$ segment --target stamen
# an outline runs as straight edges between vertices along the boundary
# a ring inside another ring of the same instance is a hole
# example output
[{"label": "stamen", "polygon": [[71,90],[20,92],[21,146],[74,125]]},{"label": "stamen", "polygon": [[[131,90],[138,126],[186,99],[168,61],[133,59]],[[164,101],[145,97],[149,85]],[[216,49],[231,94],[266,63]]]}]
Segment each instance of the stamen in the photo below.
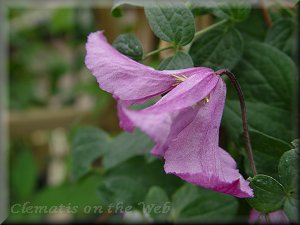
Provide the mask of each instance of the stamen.
[{"label": "stamen", "polygon": [[177,86],[178,85],[182,82],[184,82],[187,78],[188,80],[188,77],[184,75],[171,75],[175,78],[176,82],[177,83],[173,84],[173,86]]},{"label": "stamen", "polygon": [[202,106],[208,103],[210,99],[209,100],[210,96],[209,94],[208,96],[203,99],[202,100],[198,102],[193,105],[192,106],[193,109],[196,109],[194,108]]}]

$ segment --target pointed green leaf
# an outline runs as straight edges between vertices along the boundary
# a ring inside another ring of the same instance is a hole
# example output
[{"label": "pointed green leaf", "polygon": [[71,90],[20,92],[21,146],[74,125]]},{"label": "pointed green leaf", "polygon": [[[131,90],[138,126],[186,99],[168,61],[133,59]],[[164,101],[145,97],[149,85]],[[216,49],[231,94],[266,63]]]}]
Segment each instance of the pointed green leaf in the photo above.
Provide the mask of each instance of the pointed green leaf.
[{"label": "pointed green leaf", "polygon": [[285,192],[284,188],[278,181],[271,177],[266,175],[256,175],[255,177],[250,180],[250,187],[253,189],[254,193],[254,197],[252,198],[248,198],[247,200],[250,205],[257,210],[265,213],[275,211],[281,208],[283,205],[285,198]]},{"label": "pointed green leaf", "polygon": [[150,26],[155,35],[161,39],[168,42],[172,42],[176,45],[184,46],[191,42],[194,36],[195,30],[195,24],[193,15],[189,9],[180,1],[161,1],[155,0],[145,6],[145,14],[148,20]]}]

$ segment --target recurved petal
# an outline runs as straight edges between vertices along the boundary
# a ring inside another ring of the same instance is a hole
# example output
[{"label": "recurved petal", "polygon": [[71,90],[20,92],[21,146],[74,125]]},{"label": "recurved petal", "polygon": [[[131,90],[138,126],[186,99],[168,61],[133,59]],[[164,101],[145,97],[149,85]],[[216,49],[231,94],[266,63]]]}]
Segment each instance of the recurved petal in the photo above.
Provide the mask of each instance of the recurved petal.
[{"label": "recurved petal", "polygon": [[115,98],[123,101],[130,102],[133,104],[142,102],[153,96],[161,94],[173,89],[176,82],[174,75],[189,77],[195,75],[205,76],[213,73],[213,70],[209,68],[203,67],[190,68],[177,70],[170,70],[160,71],[144,65],[133,60],[120,53],[108,43],[101,30],[89,35],[86,47],[86,54],[85,63],[87,67],[96,78],[100,87],[104,90],[113,94]]},{"label": "recurved petal", "polygon": [[97,31],[99,32],[92,33],[88,36],[88,40],[86,46],[86,54],[85,63],[87,67],[96,78],[101,89],[111,93],[116,97],[121,100],[131,101],[135,102],[148,97],[162,93],[170,89],[174,83],[174,78],[167,73],[155,70],[152,68],[139,63],[121,54],[109,44],[104,36],[102,31]]},{"label": "recurved petal", "polygon": [[193,121],[188,124],[177,136],[177,138],[173,139],[164,155],[165,161],[165,169],[166,173],[176,174],[176,175],[189,182],[220,192],[240,197],[253,197],[253,191],[249,186],[249,182],[244,179],[236,168],[236,164],[229,154],[227,153],[218,146],[219,138],[219,128],[224,106],[226,95],[226,87],[223,80],[220,79],[215,87],[210,94],[210,98],[209,102],[199,107],[198,112]]}]

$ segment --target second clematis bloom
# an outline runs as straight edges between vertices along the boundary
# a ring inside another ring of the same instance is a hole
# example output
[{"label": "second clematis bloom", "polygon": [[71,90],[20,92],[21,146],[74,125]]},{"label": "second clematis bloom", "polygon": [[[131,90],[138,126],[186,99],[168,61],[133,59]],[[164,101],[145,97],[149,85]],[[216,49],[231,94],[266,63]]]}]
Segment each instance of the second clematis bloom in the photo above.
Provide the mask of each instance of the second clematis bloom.
[{"label": "second clematis bloom", "polygon": [[[169,70],[159,71],[139,63],[121,54],[108,43],[102,32],[98,31],[89,35],[86,47],[87,52],[85,62],[87,67],[96,78],[101,89],[113,94],[118,103],[118,111],[121,127],[130,133],[135,127],[139,128],[153,139],[156,144],[152,150],[152,154],[165,159],[164,171],[169,174],[174,174],[191,183],[220,192],[243,198],[253,197],[253,191],[249,186],[249,182],[244,179],[236,168],[236,163],[226,151],[219,147],[219,129],[226,96],[226,87],[224,82],[211,68],[200,67],[177,70]],[[166,94],[153,105],[141,110],[133,110],[128,107],[134,104],[140,104],[153,97]]]}]

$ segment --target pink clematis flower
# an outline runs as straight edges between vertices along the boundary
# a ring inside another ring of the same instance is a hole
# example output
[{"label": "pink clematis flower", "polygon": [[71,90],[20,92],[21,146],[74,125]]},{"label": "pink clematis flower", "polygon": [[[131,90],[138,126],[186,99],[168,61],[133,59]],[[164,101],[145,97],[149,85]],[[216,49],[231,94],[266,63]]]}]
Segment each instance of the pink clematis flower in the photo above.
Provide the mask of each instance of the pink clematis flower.
[{"label": "pink clematis flower", "polygon": [[[272,225],[273,224],[289,224],[290,222],[283,210],[279,210],[269,213],[268,214],[269,219]],[[249,221],[250,224],[268,224],[268,222],[265,214],[261,213],[254,209],[253,208],[250,212]]]},{"label": "pink clematis flower", "polygon": [[[226,96],[226,87],[224,81],[209,68],[201,67],[176,70],[169,70],[159,71],[139,63],[121,54],[108,43],[102,32],[90,33],[86,47],[87,53],[85,61],[87,67],[96,78],[101,89],[113,94],[118,103],[118,111],[121,127],[129,132],[138,127],[152,138],[156,144],[151,153],[165,159],[165,173],[174,174],[191,183],[238,197],[253,197],[253,191],[249,186],[249,182],[244,179],[236,168],[236,163],[229,154],[218,146],[219,138],[219,129]],[[163,93],[167,93],[153,105],[141,110],[128,109],[130,105],[142,103],[154,96],[158,96]]]}]

